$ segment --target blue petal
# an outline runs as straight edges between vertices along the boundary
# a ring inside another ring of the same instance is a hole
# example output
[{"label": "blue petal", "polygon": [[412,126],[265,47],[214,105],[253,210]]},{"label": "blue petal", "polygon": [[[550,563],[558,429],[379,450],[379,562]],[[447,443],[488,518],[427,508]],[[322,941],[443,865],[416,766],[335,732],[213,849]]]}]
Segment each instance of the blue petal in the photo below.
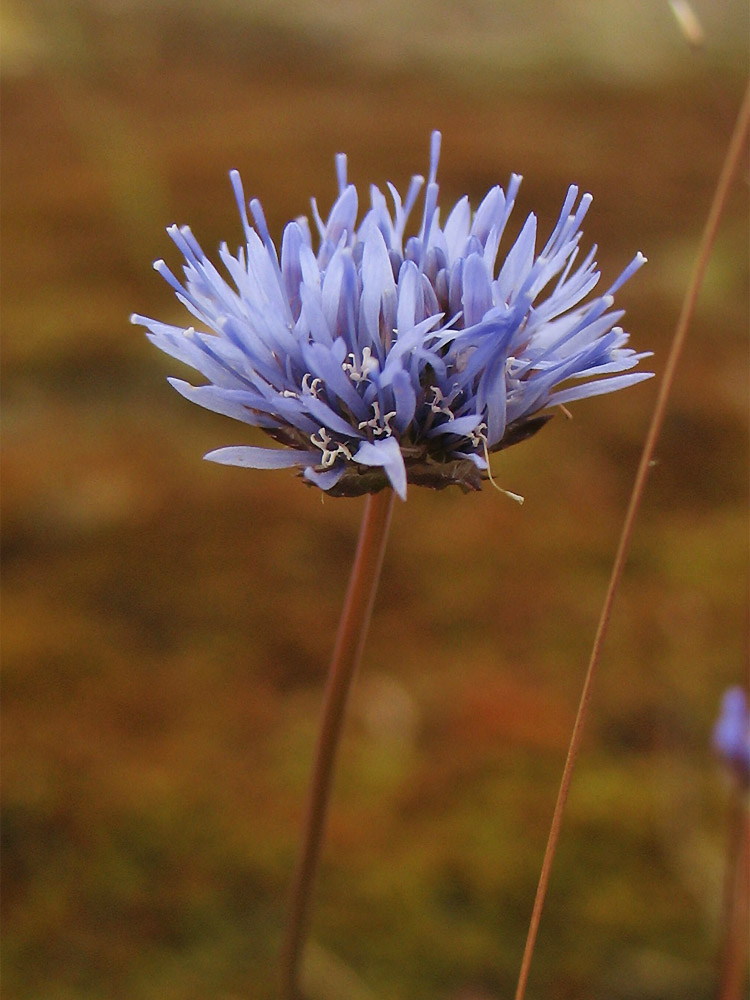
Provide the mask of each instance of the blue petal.
[{"label": "blue petal", "polygon": [[[386,244],[380,229],[375,226],[371,226],[365,238],[361,272],[362,289],[360,311],[360,346],[367,346],[382,340],[387,346],[392,334],[396,319],[396,305],[397,299],[396,286]],[[368,335],[366,341],[363,335],[364,331]]]},{"label": "blue petal", "polygon": [[[303,347],[303,356],[312,375],[320,377],[325,384],[327,393],[336,395],[355,415],[360,420],[367,419],[368,407],[358,394],[352,382],[342,368],[341,361],[337,359],[335,351],[320,343],[312,343]],[[341,340],[336,340],[333,345],[341,344]]]},{"label": "blue petal", "polygon": [[[514,205],[516,195],[522,179],[520,175],[512,174],[508,186],[507,193],[498,188],[499,196],[494,207],[494,217],[488,233],[481,241],[484,247],[483,258],[488,272],[494,273],[496,258],[500,242]],[[484,201],[477,211],[472,233],[479,236],[479,229],[477,223],[481,216]],[[485,199],[485,202],[491,196],[492,190]]]},{"label": "blue petal", "polygon": [[633,373],[586,383],[556,392],[550,395],[548,402],[549,406],[564,404],[579,399],[616,391],[625,387],[653,377],[654,373]]},{"label": "blue petal", "polygon": [[497,294],[500,299],[510,303],[520,290],[533,264],[536,235],[536,217],[532,213],[527,219],[519,235],[507,256],[498,276],[496,283]]},{"label": "blue petal", "polygon": [[507,390],[506,359],[505,354],[499,354],[487,368],[482,378],[477,405],[480,411],[486,409],[487,419],[487,436],[490,446],[501,440],[505,432],[507,416]]},{"label": "blue petal", "polygon": [[459,417],[452,420],[449,419],[442,423],[431,428],[426,435],[428,438],[447,434],[451,434],[461,437],[466,437],[474,431],[481,421],[481,414],[474,413]]},{"label": "blue petal", "polygon": [[346,467],[343,465],[326,470],[319,470],[309,465],[303,472],[304,478],[325,491],[330,490],[342,477],[346,471]]},{"label": "blue petal", "polygon": [[340,247],[333,255],[325,273],[322,286],[322,309],[329,328],[334,334],[345,336],[350,345],[353,346],[359,302],[358,278],[351,252],[347,247]]},{"label": "blue petal", "polygon": [[357,452],[353,455],[353,459],[360,464],[371,466],[382,466],[394,490],[402,500],[406,500],[406,470],[398,441],[392,436],[376,442],[363,442]]},{"label": "blue petal", "polygon": [[211,385],[194,386],[180,379],[168,378],[169,384],[186,399],[210,410],[233,418],[252,425],[269,426],[278,426],[279,421],[264,417],[250,408],[263,400],[256,394],[246,390],[236,390],[224,389]]},{"label": "blue petal", "polygon": [[305,331],[309,331],[309,335],[312,340],[321,343],[330,345],[333,339],[332,332],[323,311],[321,290],[308,284],[303,284],[300,288],[300,294],[302,305],[302,310],[298,324]]},{"label": "blue petal", "polygon": [[482,257],[477,254],[472,254],[465,262],[463,272],[463,282],[462,305],[465,326],[470,326],[480,322],[493,305],[490,278],[488,274]]},{"label": "blue petal", "polygon": [[362,239],[362,234],[369,232],[369,227],[374,226],[380,230],[388,250],[394,249],[398,243],[394,229],[393,221],[388,210],[386,200],[384,195],[377,186],[371,185],[370,189],[371,203],[372,208],[367,214],[360,227],[358,234],[358,239]]},{"label": "blue petal", "polygon": [[[252,387],[252,371],[245,373],[246,363],[242,354],[230,343],[217,336],[200,334],[192,328],[180,329],[150,321],[148,339],[164,352],[194,368],[215,384],[229,388]],[[224,357],[218,356],[220,350]]]},{"label": "blue petal", "polygon": [[211,451],[204,456],[205,459],[220,464],[262,469],[274,469],[297,466],[308,466],[317,464],[320,458],[320,452],[307,452],[290,449],[261,448],[250,446],[232,446]]},{"label": "blue petal", "polygon": [[421,286],[418,267],[411,261],[405,261],[401,267],[398,279],[398,301],[396,325],[399,331],[407,330],[423,319],[422,308]]},{"label": "blue petal", "polygon": [[426,358],[437,368],[444,369],[444,365],[440,357],[430,349],[420,350],[424,345],[430,331],[442,318],[439,314],[423,320],[415,326],[400,331],[397,338],[386,357],[386,363],[380,379],[380,385],[390,384],[396,372],[406,366],[409,361],[409,356],[418,353]]},{"label": "blue petal", "polygon": [[301,309],[300,286],[303,282],[302,266],[300,257],[302,248],[305,244],[305,239],[302,229],[295,221],[287,225],[282,238],[281,259],[281,266],[285,289],[294,319],[298,319]]},{"label": "blue petal", "polygon": [[470,460],[477,468],[483,471],[488,468],[488,464],[485,458],[478,454],[474,453],[466,453],[461,451],[457,451],[452,453],[455,458]]},{"label": "blue petal", "polygon": [[336,433],[346,436],[362,437],[361,432],[336,412],[322,400],[312,395],[301,396],[301,402],[305,409],[323,425]]},{"label": "blue petal", "polygon": [[394,186],[388,182],[388,187],[394,201],[394,233],[399,243],[395,249],[400,250],[406,223],[420,191],[424,183],[424,178],[420,175],[413,175],[407,194],[402,206],[400,197]]},{"label": "blue petal", "polygon": [[647,263],[647,258],[639,251],[630,263],[607,291],[607,294],[612,294],[622,286],[643,264]]},{"label": "blue petal", "polygon": [[402,369],[394,374],[391,384],[393,393],[396,416],[394,420],[397,430],[402,433],[413,419],[416,407],[416,393],[408,373]]},{"label": "blue petal", "polygon": [[469,234],[471,215],[468,197],[464,196],[456,204],[450,213],[445,224],[443,231],[449,255],[449,263],[462,255]]},{"label": "blue petal", "polygon": [[471,235],[477,237],[483,247],[504,206],[505,199],[500,187],[495,185],[485,196],[476,211],[471,226]]},{"label": "blue petal", "polygon": [[324,236],[326,241],[337,245],[344,231],[351,236],[354,232],[358,205],[357,191],[355,185],[349,185],[343,191],[333,206],[327,222]]}]

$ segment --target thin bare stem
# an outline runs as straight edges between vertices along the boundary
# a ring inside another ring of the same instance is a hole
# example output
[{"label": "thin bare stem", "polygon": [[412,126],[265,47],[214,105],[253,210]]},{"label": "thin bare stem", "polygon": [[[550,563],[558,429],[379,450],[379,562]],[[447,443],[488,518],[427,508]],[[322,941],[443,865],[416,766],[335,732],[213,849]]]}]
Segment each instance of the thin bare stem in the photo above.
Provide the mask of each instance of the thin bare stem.
[{"label": "thin bare stem", "polygon": [[302,1000],[299,982],[302,954],[309,921],[310,905],[324,831],[336,758],[351,684],[363,650],[383,559],[394,500],[393,490],[387,489],[379,493],[368,495],[355,557],[329,672],[302,836],[302,847],[292,889],[291,908],[282,960],[282,995],[288,1000]]},{"label": "thin bare stem", "polygon": [[595,636],[556,803],[534,903],[514,1000],[523,1000],[525,992],[554,856],[559,839],[563,816],[573,772],[583,735],[589,702],[604,639],[610,618],[615,595],[627,557],[634,525],[664,418],[678,363],[711,253],[732,180],[740,162],[750,126],[750,86],[749,82],[728,149],[702,236],[698,255],[677,323],[665,369],[634,483]]},{"label": "thin bare stem", "polygon": [[727,860],[723,907],[721,958],[719,968],[717,1000],[740,1000],[747,994],[743,988],[746,984],[748,947],[748,931],[750,927],[750,812],[746,798],[747,793],[738,780],[733,802]]}]

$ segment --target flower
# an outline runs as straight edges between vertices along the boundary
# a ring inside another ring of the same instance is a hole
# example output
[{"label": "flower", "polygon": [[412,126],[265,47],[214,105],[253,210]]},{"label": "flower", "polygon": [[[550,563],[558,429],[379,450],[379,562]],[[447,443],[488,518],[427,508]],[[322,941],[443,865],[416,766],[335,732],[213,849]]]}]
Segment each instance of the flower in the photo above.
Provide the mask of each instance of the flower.
[{"label": "flower", "polygon": [[171,226],[167,231],[185,258],[183,284],[160,259],[153,265],[206,332],[133,315],[157,347],[200,372],[209,382],[196,386],[179,379],[168,380],[181,395],[207,408],[263,429],[282,449],[241,445],[217,449],[204,456],[214,462],[257,468],[298,467],[307,481],[334,495],[358,495],[391,486],[404,499],[408,482],[441,488],[455,483],[466,491],[479,489],[489,473],[489,454],[530,437],[551,417],[540,410],[623,388],[652,375],[628,372],[645,356],[625,347],[629,336],[616,324],[624,313],[612,310],[614,293],[646,260],[640,252],[605,294],[583,302],[599,280],[594,246],[577,266],[582,221],[593,199],[570,186],[558,221],[540,253],[535,252],[537,219],[532,213],[498,267],[498,250],[522,177],[512,174],[507,190],[493,186],[473,214],[466,197],[458,201],[441,228],[436,178],[441,136],[434,131],[421,225],[416,235],[405,238],[406,224],[425,179],[415,175],[403,200],[391,184],[392,213],[380,189],[371,187],[371,207],[357,227],[358,193],[347,180],[345,155],[336,157],[339,195],[325,223],[313,198],[312,209],[320,240],[316,253],[305,217],[285,226],[279,258],[258,200],[248,202],[256,228],[250,225],[239,173],[230,173],[247,241],[233,256],[224,243],[218,253],[232,284],[209,261],[188,227]]},{"label": "flower", "polygon": [[729,689],[723,694],[721,712],[713,731],[712,743],[715,751],[728,767],[746,784],[750,779],[750,717],[746,695],[742,687],[736,686]]}]

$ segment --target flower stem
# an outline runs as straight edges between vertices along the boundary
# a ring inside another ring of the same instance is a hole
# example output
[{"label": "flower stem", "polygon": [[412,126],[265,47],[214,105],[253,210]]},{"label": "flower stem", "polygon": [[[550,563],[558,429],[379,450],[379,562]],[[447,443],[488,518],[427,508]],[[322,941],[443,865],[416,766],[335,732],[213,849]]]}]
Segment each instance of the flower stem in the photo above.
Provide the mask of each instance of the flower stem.
[{"label": "flower stem", "polygon": [[572,733],[544,856],[514,1000],[523,1000],[553,861],[559,839],[563,815],[582,738],[596,672],[616,593],[628,554],[634,525],[664,418],[678,363],[711,253],[732,181],[741,160],[750,126],[750,86],[749,82],[728,148],[703,232],[698,254],[676,326],[664,373],[634,483],[595,636]]},{"label": "flower stem", "polygon": [[311,899],[325,826],[334,769],[351,684],[363,650],[376,592],[387,539],[394,499],[393,490],[388,489],[368,495],[356,553],[329,671],[302,835],[302,846],[293,884],[291,908],[282,960],[282,987],[285,1000],[302,1000],[299,979],[303,948],[308,926]]},{"label": "flower stem", "polygon": [[745,995],[747,970],[748,940],[748,930],[750,926],[750,812],[746,789],[737,781],[732,811],[723,902],[722,941],[719,974],[718,1000],[740,1000]]}]

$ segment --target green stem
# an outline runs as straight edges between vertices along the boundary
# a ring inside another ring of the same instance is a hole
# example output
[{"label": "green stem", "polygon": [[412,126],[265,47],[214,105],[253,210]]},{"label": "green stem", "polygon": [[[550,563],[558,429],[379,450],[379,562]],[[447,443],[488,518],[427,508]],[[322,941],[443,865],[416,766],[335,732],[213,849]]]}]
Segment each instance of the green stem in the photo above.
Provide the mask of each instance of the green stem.
[{"label": "green stem", "polygon": [[700,247],[678,320],[633,487],[597,628],[567,755],[544,856],[514,1000],[523,1000],[525,992],[552,865],[559,839],[563,815],[583,734],[595,676],[616,593],[629,550],[633,529],[664,418],[678,363],[714,243],[731,184],[742,158],[750,124],[750,86],[749,82],[728,148],[701,239]]},{"label": "green stem", "polygon": [[288,1000],[302,1000],[299,982],[302,954],[309,921],[310,905],[324,831],[336,758],[351,684],[363,650],[383,559],[395,495],[388,489],[368,495],[356,554],[330,666],[302,836],[302,847],[293,884],[291,908],[282,960],[282,995]]}]

